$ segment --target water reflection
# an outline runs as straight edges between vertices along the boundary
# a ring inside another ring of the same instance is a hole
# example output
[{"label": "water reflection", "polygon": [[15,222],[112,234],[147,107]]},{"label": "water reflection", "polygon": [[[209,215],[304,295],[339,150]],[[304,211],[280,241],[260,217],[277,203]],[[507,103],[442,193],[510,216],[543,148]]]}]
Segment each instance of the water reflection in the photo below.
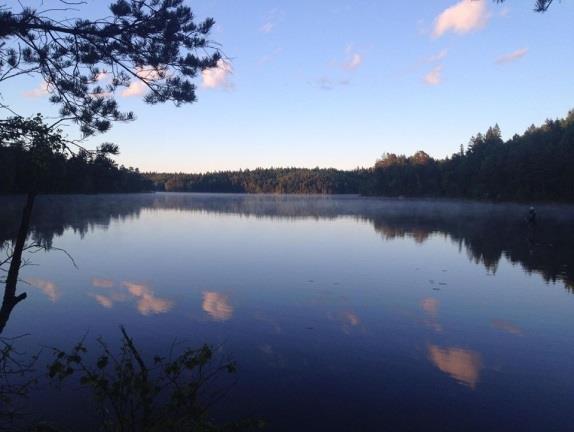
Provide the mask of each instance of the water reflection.
[{"label": "water reflection", "polygon": [[94,298],[101,306],[107,309],[111,309],[113,307],[114,301],[123,301],[123,298],[113,298],[103,295],[95,294],[91,294],[90,292],[89,296]]},{"label": "water reflection", "polygon": [[96,278],[92,278],[92,284],[94,287],[101,288],[111,288],[115,285],[114,284],[113,280],[108,279]]},{"label": "water reflection", "polygon": [[[169,209],[183,211],[235,214],[260,218],[327,218],[352,217],[370,222],[385,239],[409,237],[422,244],[434,234],[442,234],[458,244],[473,262],[482,264],[489,272],[496,272],[499,262],[503,257],[523,266],[526,271],[540,273],[547,282],[562,281],[568,290],[574,290],[574,255],[570,252],[574,241],[574,206],[538,206],[539,222],[536,228],[530,227],[523,221],[528,207],[524,205],[422,200],[376,199],[343,196],[319,197],[255,195],[165,194],[40,197],[37,201],[32,220],[31,236],[35,242],[50,246],[55,236],[59,236],[68,228],[82,236],[96,228],[104,228],[114,221],[139,217],[143,210]],[[0,196],[0,244],[12,238],[17,229],[17,223],[23,200]]]},{"label": "water reflection", "polygon": [[354,327],[359,325],[360,324],[360,320],[358,316],[353,312],[349,311],[345,312],[344,312],[343,316],[346,323],[351,326]]},{"label": "water reflection", "polygon": [[427,317],[424,323],[433,329],[438,332],[442,332],[442,326],[438,323],[437,319],[439,306],[440,303],[438,299],[428,297],[422,300],[421,305],[422,310],[426,313]]},{"label": "water reflection", "polygon": [[122,286],[128,289],[128,291],[137,301],[137,309],[142,315],[159,314],[167,312],[173,307],[173,302],[169,300],[161,298],[155,296],[151,288],[144,284],[131,282],[123,282]]},{"label": "water reflection", "polygon": [[42,279],[36,278],[28,278],[24,281],[32,286],[39,289],[49,298],[52,303],[54,303],[58,300],[60,296],[60,292],[58,288],[54,282]]},{"label": "water reflection", "polygon": [[421,306],[424,311],[432,317],[435,318],[438,312],[439,302],[437,299],[431,298],[426,298],[421,301]]},{"label": "water reflection", "polygon": [[150,286],[146,284],[127,281],[122,282],[119,286],[115,287],[114,281],[108,279],[92,278],[92,285],[97,288],[106,289],[108,292],[104,294],[89,293],[88,295],[93,298],[103,307],[110,310],[116,303],[121,303],[131,299],[135,300],[137,309],[140,314],[144,316],[166,313],[173,307],[174,303],[170,300],[156,296]]},{"label": "water reflection", "polygon": [[521,328],[514,324],[508,321],[497,319],[495,319],[491,321],[492,326],[496,329],[510,334],[517,335],[522,335],[523,333]]},{"label": "water reflection", "polygon": [[203,292],[203,298],[202,309],[211,316],[213,320],[220,321],[227,321],[232,317],[233,313],[233,308],[227,296],[223,294],[215,292],[205,291],[207,292]]},{"label": "water reflection", "polygon": [[479,381],[480,377],[480,372],[483,367],[480,354],[471,350],[455,347],[449,347],[443,348],[436,345],[428,345],[428,358],[437,368],[446,373],[458,382],[474,389]]},{"label": "water reflection", "polygon": [[[504,427],[514,423],[515,413],[534,406],[525,391],[538,386],[542,407],[537,430],[561,430],[538,428],[550,418],[558,420],[572,406],[571,377],[572,339],[571,297],[559,287],[544,288],[540,277],[530,278],[509,262],[570,288],[572,282],[574,207],[539,207],[540,223],[534,231],[522,223],[524,206],[422,201],[367,199],[355,197],[294,197],[143,194],[124,196],[44,197],[38,201],[38,216],[32,226],[32,236],[45,244],[66,247],[79,258],[80,270],[63,279],[66,269],[52,259],[53,254],[44,254],[32,284],[57,305],[41,311],[44,302],[26,301],[10,322],[12,332],[31,332],[42,344],[61,345],[65,338],[90,328],[96,334],[109,334],[120,323],[132,326],[149,349],[159,340],[178,338],[223,345],[236,356],[241,368],[241,379],[236,396],[227,406],[241,411],[257,405],[271,419],[285,424],[271,430],[352,430],[358,418],[365,419],[362,431],[384,423],[391,430],[425,430],[425,425],[441,423],[443,430],[493,430],[485,413],[505,419]],[[516,396],[507,415],[499,402],[509,388]],[[0,219],[10,223],[9,205],[0,207]],[[466,415],[479,404],[483,410],[470,421]],[[419,409],[422,427],[412,417],[411,407]],[[0,238],[7,240],[5,226],[0,223]],[[326,424],[308,425],[309,417]],[[485,269],[497,277],[484,277]]]}]

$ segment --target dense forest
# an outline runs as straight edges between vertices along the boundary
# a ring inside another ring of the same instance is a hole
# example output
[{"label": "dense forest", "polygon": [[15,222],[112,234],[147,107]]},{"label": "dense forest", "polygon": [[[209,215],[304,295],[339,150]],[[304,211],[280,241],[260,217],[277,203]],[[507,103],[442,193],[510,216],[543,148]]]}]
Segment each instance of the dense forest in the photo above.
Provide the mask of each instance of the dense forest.
[{"label": "dense forest", "polygon": [[[411,156],[386,154],[371,168],[348,171],[334,169],[278,168],[215,172],[200,174],[141,173],[136,169],[119,166],[106,154],[82,151],[72,154],[59,151],[47,151],[46,147],[22,146],[12,140],[0,140],[0,193],[22,193],[31,189],[30,181],[36,182],[43,193],[77,193],[161,191],[260,193],[362,194],[367,195],[444,197],[501,200],[525,200],[574,201],[574,110],[563,119],[548,120],[541,126],[531,126],[521,135],[516,135],[505,142],[497,125],[471,138],[469,144],[445,159],[434,159],[422,150]],[[38,176],[29,176],[38,170],[38,160],[42,161],[41,171],[45,173],[38,184]],[[39,147],[43,152],[39,160]]]},{"label": "dense forest", "polygon": [[[15,193],[90,193],[113,192],[138,192],[152,189],[152,183],[135,169],[120,166],[109,156],[118,153],[118,147],[107,142],[92,152],[65,138],[60,131],[45,124],[41,115],[39,115],[30,119],[15,117],[0,121],[0,194]],[[70,148],[74,145],[75,151]]]},{"label": "dense forest", "polygon": [[504,200],[551,200],[570,201],[574,199],[574,111],[570,111],[566,118],[558,120],[548,120],[540,127],[531,126],[521,135],[514,135],[510,140],[503,142],[498,125],[490,128],[485,134],[479,134],[471,138],[466,150],[462,145],[459,152],[444,160],[435,160],[422,151],[408,157],[400,155],[388,154],[376,162],[373,172],[372,182],[368,187],[367,193],[389,196],[433,196]]},{"label": "dense forest", "polygon": [[254,170],[226,171],[201,174],[184,174],[150,173],[145,175],[153,181],[156,189],[168,191],[213,192],[256,193],[303,193],[326,194],[353,194],[360,193],[362,187],[369,180],[370,170],[360,169],[349,171],[316,168],[312,169],[296,168],[273,168],[267,169],[259,168]]},{"label": "dense forest", "polygon": [[[119,166],[111,159],[103,155],[94,156],[87,152],[79,152],[78,154],[67,157],[62,154],[52,154],[42,162],[49,174],[43,177],[38,189],[43,193],[101,193],[124,192],[138,192],[151,190],[151,183],[135,169]],[[14,147],[8,147],[0,145],[0,193],[25,193],[32,188],[31,182],[36,182],[36,177],[29,175],[37,169],[33,151],[26,149]]]},{"label": "dense forest", "polygon": [[[43,161],[50,175],[44,176],[40,185],[40,191],[44,193],[97,193],[120,192],[138,192],[151,190],[151,183],[136,169],[119,166],[110,158],[103,156],[93,156],[85,151],[78,154],[67,157],[61,154],[54,154],[48,159]],[[24,193],[31,189],[31,182],[35,182],[35,178],[29,174],[36,169],[33,154],[30,150],[0,146],[0,193]]]},{"label": "dense forest", "polygon": [[183,174],[145,173],[146,177],[153,181],[156,190],[202,192],[293,193],[360,193],[366,195],[397,196],[425,196],[501,200],[547,200],[574,201],[574,110],[563,119],[547,120],[541,127],[531,126],[521,135],[516,135],[504,143],[499,126],[490,127],[485,134],[480,133],[470,139],[470,143],[446,159],[434,159],[422,150],[411,156],[386,154],[371,168],[353,170],[280,168],[217,172],[201,174]]}]

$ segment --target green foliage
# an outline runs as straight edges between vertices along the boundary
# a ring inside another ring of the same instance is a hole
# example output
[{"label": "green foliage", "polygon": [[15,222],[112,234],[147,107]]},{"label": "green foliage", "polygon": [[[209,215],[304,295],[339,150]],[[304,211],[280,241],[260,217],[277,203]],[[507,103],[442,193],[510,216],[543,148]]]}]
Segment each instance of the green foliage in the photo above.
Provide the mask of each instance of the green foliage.
[{"label": "green foliage", "polygon": [[77,344],[68,352],[57,349],[53,350],[54,359],[48,367],[48,376],[60,384],[76,375],[81,386],[90,389],[94,396],[103,430],[112,431],[200,431],[245,430],[260,426],[259,422],[241,422],[217,428],[208,415],[208,408],[225,395],[226,389],[217,389],[217,381],[222,375],[233,374],[236,370],[235,362],[229,361],[216,363],[214,349],[205,344],[198,349],[187,349],[178,355],[167,357],[156,356],[146,361],[122,326],[122,343],[119,354],[114,354],[102,339],[98,339],[100,351],[95,357],[88,357],[88,349],[83,341]]}]

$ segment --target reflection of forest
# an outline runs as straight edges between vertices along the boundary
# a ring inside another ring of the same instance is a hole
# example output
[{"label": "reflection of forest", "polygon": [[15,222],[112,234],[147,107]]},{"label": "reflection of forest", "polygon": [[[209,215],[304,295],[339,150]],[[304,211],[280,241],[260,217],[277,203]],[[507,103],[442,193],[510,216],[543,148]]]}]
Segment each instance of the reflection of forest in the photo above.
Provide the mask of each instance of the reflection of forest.
[{"label": "reflection of forest", "polygon": [[[301,218],[330,219],[341,217],[353,217],[373,223],[375,230],[385,238],[410,237],[421,244],[432,234],[446,235],[466,250],[469,258],[493,272],[502,256],[513,262],[521,264],[527,271],[539,273],[548,281],[562,281],[568,290],[574,290],[574,219],[574,206],[538,206],[538,224],[533,228],[525,222],[527,206],[515,204],[497,204],[457,201],[385,199],[350,196],[302,196],[211,194],[162,194],[67,196],[42,196],[38,198],[32,220],[31,236],[35,240],[50,247],[54,238],[61,235],[67,228],[83,235],[96,228],[105,229],[112,221],[138,217],[141,211],[165,209],[226,214],[238,214],[249,217],[297,219]],[[12,238],[17,229],[24,198],[0,197],[0,244]]]}]

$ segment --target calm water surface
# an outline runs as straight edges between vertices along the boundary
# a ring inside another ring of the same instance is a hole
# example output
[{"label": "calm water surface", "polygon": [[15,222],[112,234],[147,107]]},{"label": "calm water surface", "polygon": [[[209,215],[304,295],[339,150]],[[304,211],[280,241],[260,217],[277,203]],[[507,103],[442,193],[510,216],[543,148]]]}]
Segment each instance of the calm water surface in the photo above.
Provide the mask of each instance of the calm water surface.
[{"label": "calm water surface", "polygon": [[[68,251],[77,262],[77,270],[63,253],[53,250],[30,257],[35,265],[25,267],[20,275],[31,285],[19,285],[29,296],[14,309],[2,336],[29,335],[19,341],[30,351],[52,346],[69,347],[85,335],[117,341],[122,323],[146,353],[163,353],[175,339],[196,347],[204,342],[216,345],[238,362],[237,384],[213,412],[221,418],[261,417],[269,422],[269,430],[510,431],[574,431],[574,207],[539,206],[537,227],[525,223],[526,206],[443,201],[370,199],[350,196],[317,197],[257,195],[148,194],[132,195],[41,197],[34,212],[33,237]],[[65,419],[70,424],[90,417],[84,401],[74,391],[59,391],[46,387],[31,395],[30,404],[44,417]],[[22,200],[0,197],[0,241],[9,238],[16,227]]]}]

